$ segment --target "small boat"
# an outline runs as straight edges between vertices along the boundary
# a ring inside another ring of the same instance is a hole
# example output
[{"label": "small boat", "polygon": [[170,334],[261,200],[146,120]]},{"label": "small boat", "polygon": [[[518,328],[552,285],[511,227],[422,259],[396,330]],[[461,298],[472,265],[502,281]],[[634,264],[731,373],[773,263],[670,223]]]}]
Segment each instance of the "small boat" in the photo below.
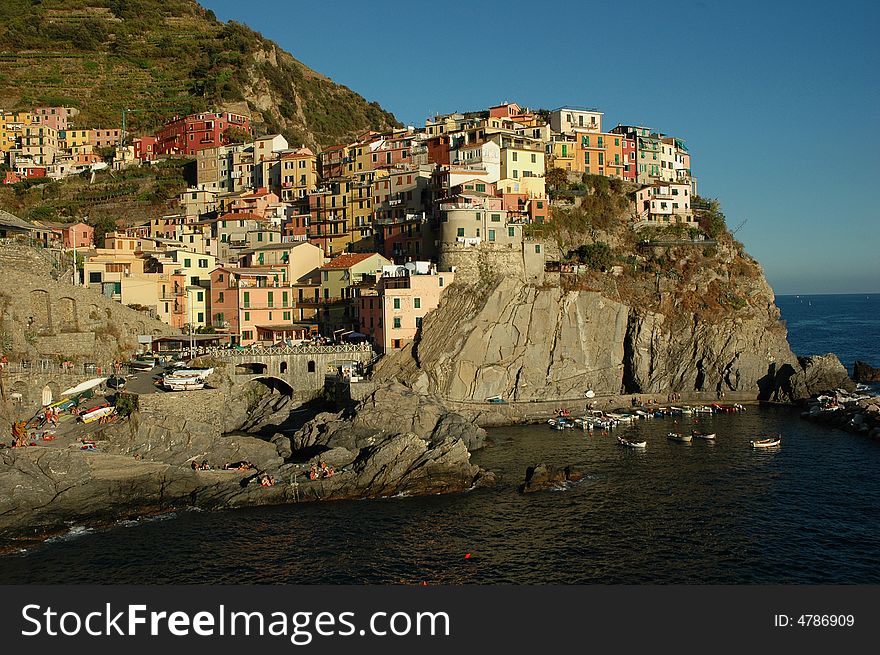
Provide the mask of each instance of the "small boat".
[{"label": "small boat", "polygon": [[751,446],[754,448],[770,448],[779,446],[781,442],[781,438],[777,436],[778,437],[773,437],[765,438],[761,439],[751,440]]},{"label": "small boat", "polygon": [[681,442],[692,442],[692,436],[690,435],[670,432],[667,436],[670,440]]},{"label": "small boat", "polygon": [[694,438],[708,440],[715,440],[717,434],[713,433],[703,433],[695,431],[692,431],[692,435]]},{"label": "small boat", "polygon": [[213,373],[213,368],[207,369],[182,369],[172,374],[165,375],[162,382],[165,387],[173,391],[177,391],[198,390],[204,388],[207,377]]},{"label": "small boat", "polygon": [[115,412],[115,408],[109,405],[107,406],[98,407],[83,413],[79,417],[82,422],[87,424],[100,419],[100,418],[111,415]]},{"label": "small boat", "polygon": [[686,415],[690,415],[694,413],[694,409],[689,406],[685,406],[681,408],[681,410],[682,414]]},{"label": "small boat", "polygon": [[646,448],[646,441],[637,441],[631,440],[618,436],[617,439],[619,444],[626,447],[635,448]]}]

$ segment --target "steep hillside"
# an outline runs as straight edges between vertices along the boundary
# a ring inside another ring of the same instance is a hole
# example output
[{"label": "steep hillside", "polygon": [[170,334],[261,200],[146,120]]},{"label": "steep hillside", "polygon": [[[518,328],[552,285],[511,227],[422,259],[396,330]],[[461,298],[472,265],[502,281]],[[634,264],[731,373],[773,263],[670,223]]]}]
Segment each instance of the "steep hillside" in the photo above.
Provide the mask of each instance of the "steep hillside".
[{"label": "steep hillside", "polygon": [[801,369],[786,340],[786,330],[760,267],[728,232],[716,202],[702,203],[701,228],[678,226],[635,233],[630,229],[624,189],[608,188],[608,180],[587,179],[580,198],[569,211],[554,211],[555,224],[545,227],[544,243],[560,261],[560,268],[549,267],[543,276],[516,264],[510,253],[483,252],[471,266],[460,252],[455,282],[446,291],[439,307],[426,317],[417,343],[384,359],[377,368],[377,380],[398,379],[418,391],[457,401],[478,401],[496,395],[519,401],[581,398],[589,388],[598,394],[739,391],[770,398]]},{"label": "steep hillside", "polygon": [[136,110],[129,115],[131,129],[138,133],[148,132],[172,116],[223,106],[235,111],[250,110],[259,132],[283,133],[291,143],[304,143],[315,146],[332,144],[368,129],[383,129],[397,124],[396,118],[376,104],[306,67],[274,43],[235,21],[224,24],[193,0],[0,0],[0,108],[27,108],[35,104],[68,105],[82,110],[77,123],[85,127],[119,126],[123,107]]}]

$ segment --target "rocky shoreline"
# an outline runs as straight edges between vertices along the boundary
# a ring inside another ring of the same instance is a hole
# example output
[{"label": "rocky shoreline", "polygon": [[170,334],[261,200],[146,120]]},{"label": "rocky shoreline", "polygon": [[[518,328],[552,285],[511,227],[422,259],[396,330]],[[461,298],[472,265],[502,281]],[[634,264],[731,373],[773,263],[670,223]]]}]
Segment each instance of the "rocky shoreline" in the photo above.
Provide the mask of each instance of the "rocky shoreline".
[{"label": "rocky shoreline", "polygon": [[[540,403],[519,403],[530,410],[518,419],[503,413],[504,407],[446,402],[393,381],[382,384],[357,405],[337,412],[321,412],[294,430],[271,431],[291,415],[292,406],[282,393],[264,386],[236,387],[219,374],[213,390],[139,396],[140,408],[124,420],[94,430],[72,422],[56,443],[0,450],[0,488],[9,491],[0,498],[0,548],[13,548],[66,530],[71,524],[108,525],[123,520],[192,508],[211,510],[249,506],[350,499],[456,493],[496,483],[496,475],[470,463],[470,452],[486,445],[486,432],[479,425],[508,425],[546,419],[547,409]],[[850,382],[844,369],[834,355],[801,360],[802,370],[787,378],[784,398],[805,397],[824,385]],[[625,405],[632,395],[597,398],[601,405]],[[97,450],[83,450],[80,441],[86,432]],[[552,472],[546,482],[552,487],[562,481]],[[541,474],[528,488],[545,488]],[[246,462],[241,470],[226,470],[227,464]],[[264,429],[259,436],[240,431]],[[688,402],[691,394],[683,394],[678,402]]]},{"label": "rocky shoreline", "polygon": [[[8,550],[59,533],[72,524],[104,525],[127,519],[194,507],[209,510],[258,505],[462,492],[495,482],[495,476],[470,462],[470,450],[483,446],[486,432],[438,403],[393,385],[376,391],[356,410],[321,414],[290,436],[279,433],[270,439],[222,430],[231,426],[220,417],[213,423],[184,409],[199,397],[210,403],[211,395],[186,398],[184,394],[158,395],[150,401],[166,403],[136,412],[124,420],[90,433],[97,450],[83,450],[74,433],[56,443],[0,450],[0,488],[10,490],[0,498],[0,538]],[[217,399],[235,408],[235,399],[218,392]],[[224,470],[225,464],[248,462],[241,470]],[[180,402],[184,410],[168,411],[172,402]],[[210,470],[196,470],[192,465],[207,462]],[[319,464],[333,470],[332,475],[321,474]],[[269,397],[255,404],[275,406]],[[263,486],[264,478],[272,478],[272,486]],[[313,464],[319,473],[310,476]]]}]

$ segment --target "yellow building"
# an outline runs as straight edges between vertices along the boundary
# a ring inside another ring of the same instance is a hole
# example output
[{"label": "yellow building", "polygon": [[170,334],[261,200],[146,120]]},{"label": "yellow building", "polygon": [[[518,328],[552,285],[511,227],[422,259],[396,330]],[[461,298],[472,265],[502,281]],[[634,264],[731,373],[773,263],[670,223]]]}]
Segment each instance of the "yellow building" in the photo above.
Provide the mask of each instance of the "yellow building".
[{"label": "yellow building", "polygon": [[548,153],[547,168],[559,168],[565,170],[578,170],[577,156],[578,152],[577,141],[575,137],[566,135],[554,135],[553,140],[547,145]]},{"label": "yellow building", "polygon": [[60,149],[70,149],[91,144],[90,139],[90,130],[62,130],[58,132],[58,141]]},{"label": "yellow building", "polygon": [[307,148],[301,148],[283,153],[280,159],[280,173],[281,201],[288,202],[303,198],[305,198],[308,193],[316,188],[318,180],[318,174],[317,157],[314,152]]},{"label": "yellow building", "polygon": [[28,112],[6,112],[0,111],[0,152],[6,152],[17,147],[24,127],[31,125],[33,121],[32,115]]}]

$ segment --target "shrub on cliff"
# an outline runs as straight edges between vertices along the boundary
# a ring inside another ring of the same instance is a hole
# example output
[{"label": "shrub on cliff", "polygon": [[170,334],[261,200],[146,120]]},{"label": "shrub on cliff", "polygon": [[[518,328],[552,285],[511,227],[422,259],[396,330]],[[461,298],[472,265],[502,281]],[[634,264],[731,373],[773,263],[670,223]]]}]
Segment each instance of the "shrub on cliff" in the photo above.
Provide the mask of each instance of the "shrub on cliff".
[{"label": "shrub on cliff", "polygon": [[576,257],[582,263],[594,270],[604,271],[610,268],[614,263],[615,258],[612,250],[606,243],[600,242],[581,246],[568,254],[571,258]]},{"label": "shrub on cliff", "polygon": [[116,412],[119,416],[126,417],[130,415],[138,409],[138,398],[136,394],[117,393],[115,404]]}]

